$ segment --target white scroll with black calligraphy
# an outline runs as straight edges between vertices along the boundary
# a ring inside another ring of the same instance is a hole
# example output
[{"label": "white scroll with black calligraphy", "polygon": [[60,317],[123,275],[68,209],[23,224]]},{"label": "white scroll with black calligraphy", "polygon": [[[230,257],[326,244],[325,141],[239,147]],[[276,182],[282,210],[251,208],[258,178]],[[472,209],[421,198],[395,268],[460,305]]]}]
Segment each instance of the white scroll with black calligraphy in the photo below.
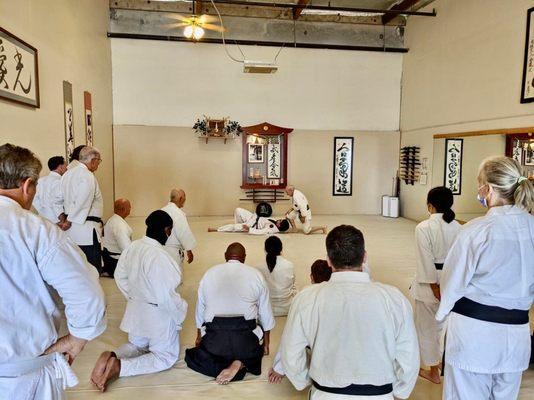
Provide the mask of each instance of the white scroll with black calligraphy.
[{"label": "white scroll with black calligraphy", "polygon": [[353,146],[354,138],[350,137],[334,137],[334,155],[333,178],[333,196],[352,196],[353,155]]},{"label": "white scroll with black calligraphy", "polygon": [[86,140],[86,146],[93,146],[94,136],[93,126],[92,113],[92,97],[90,92],[84,91],[84,100],[85,118]]},{"label": "white scroll with black calligraphy", "polygon": [[40,104],[39,95],[38,68],[38,57],[37,50],[30,45],[9,32],[0,27],[0,97],[7,100],[39,108]]},{"label": "white scroll with black calligraphy", "polygon": [[521,103],[534,102],[534,8],[530,8],[527,13],[527,22],[524,54],[523,67],[523,75],[521,95]]},{"label": "white scroll with black calligraphy", "polygon": [[279,179],[281,176],[281,152],[280,143],[269,143],[267,147],[267,173],[269,179]]},{"label": "white scroll with black calligraphy", "polygon": [[454,195],[461,195],[462,171],[463,139],[446,139],[445,153],[444,186],[450,189]]},{"label": "white scroll with black calligraphy", "polygon": [[75,147],[74,134],[73,111],[72,88],[72,84],[66,81],[63,81],[64,110],[65,143],[66,153],[67,160],[69,160]]}]

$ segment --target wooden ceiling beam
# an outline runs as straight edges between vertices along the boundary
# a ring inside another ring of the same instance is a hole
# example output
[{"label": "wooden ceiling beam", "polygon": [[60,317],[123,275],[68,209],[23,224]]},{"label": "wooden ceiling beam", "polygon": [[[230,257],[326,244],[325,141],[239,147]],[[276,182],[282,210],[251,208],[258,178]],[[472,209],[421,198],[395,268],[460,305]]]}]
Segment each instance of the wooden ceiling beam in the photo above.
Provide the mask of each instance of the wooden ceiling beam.
[{"label": "wooden ceiling beam", "polygon": [[[403,1],[397,4],[390,8],[390,10],[399,11],[412,11],[414,10],[410,10],[415,4],[419,2],[419,0],[403,0]],[[394,19],[397,15],[393,14],[384,14],[382,17],[382,24],[386,25],[388,23]]]},{"label": "wooden ceiling beam", "polygon": [[293,18],[294,20],[298,20],[304,10],[307,6],[309,4],[310,0],[298,0],[297,6],[301,6],[302,7],[293,8]]}]

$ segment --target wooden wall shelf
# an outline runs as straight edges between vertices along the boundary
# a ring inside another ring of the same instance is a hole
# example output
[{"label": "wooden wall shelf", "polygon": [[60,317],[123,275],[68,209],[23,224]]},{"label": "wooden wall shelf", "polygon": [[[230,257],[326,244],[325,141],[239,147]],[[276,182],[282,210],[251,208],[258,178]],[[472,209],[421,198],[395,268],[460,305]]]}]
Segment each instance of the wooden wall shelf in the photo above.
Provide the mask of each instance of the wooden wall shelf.
[{"label": "wooden wall shelf", "polygon": [[226,136],[209,135],[205,136],[198,136],[199,138],[204,139],[205,139],[206,145],[210,139],[222,139],[224,140],[224,144],[226,144],[227,140],[233,140],[237,138],[238,137]]}]

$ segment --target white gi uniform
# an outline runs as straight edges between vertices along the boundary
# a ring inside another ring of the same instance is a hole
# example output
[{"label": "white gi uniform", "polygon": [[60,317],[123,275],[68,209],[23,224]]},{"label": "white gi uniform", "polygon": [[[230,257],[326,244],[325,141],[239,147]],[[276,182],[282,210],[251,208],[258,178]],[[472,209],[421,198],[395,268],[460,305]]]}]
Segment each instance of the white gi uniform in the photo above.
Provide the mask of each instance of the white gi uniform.
[{"label": "white gi uniform", "polygon": [[274,328],[275,322],[269,297],[269,290],[263,275],[256,269],[234,260],[210,268],[204,275],[199,284],[196,312],[196,323],[198,329],[202,329],[204,323],[212,321],[215,316],[244,316],[245,320],[258,320],[263,330],[258,326],[254,332],[259,339],[263,339],[263,331],[269,331]]},{"label": "white gi uniform", "polygon": [[72,226],[67,230],[67,234],[80,246],[86,246],[93,245],[93,232],[96,232],[99,243],[102,235],[100,223],[86,220],[89,216],[98,218],[102,218],[103,214],[103,201],[98,182],[94,174],[89,170],[85,164],[80,163],[77,167],[69,170],[64,174],[61,184],[64,202],[64,208],[65,212],[68,216],[67,220],[71,222]]},{"label": "white gi uniform", "polygon": [[185,212],[175,204],[170,201],[166,206],[161,209],[167,213],[173,219],[173,229],[166,243],[166,249],[178,263],[181,268],[184,258],[184,252],[193,250],[196,246],[196,240],[189,226]]},{"label": "white gi uniform", "polygon": [[287,218],[294,220],[300,219],[302,217],[306,219],[302,224],[302,228],[304,233],[308,234],[311,230],[311,223],[312,215],[307,198],[305,196],[301,191],[295,189],[292,198],[292,206],[293,210],[287,214]]},{"label": "white gi uniform", "polygon": [[0,195],[0,280],[2,284],[0,294],[0,398],[12,400],[52,400],[65,398],[64,389],[77,385],[77,378],[62,355],[56,353],[42,357],[43,352],[58,339],[58,330],[61,314],[54,300],[54,295],[59,295],[64,303],[68,329],[73,336],[91,341],[106,330],[104,295],[98,282],[96,271],[86,263],[82,253],[67,235],[49,222],[21,208],[19,203]]},{"label": "white gi uniform", "polygon": [[274,316],[285,316],[288,312],[293,299],[297,292],[295,284],[294,266],[292,262],[281,256],[277,256],[276,264],[272,272],[270,272],[266,264],[260,267],[259,269],[262,273],[269,287],[270,299],[273,310]]},{"label": "white gi uniform", "polygon": [[436,265],[442,268],[445,259],[449,250],[461,229],[461,225],[455,219],[449,223],[443,220],[443,213],[436,213],[431,215],[429,219],[425,220],[418,224],[415,230],[416,250],[416,275],[410,288],[410,292],[415,301],[415,324],[418,335],[420,349],[421,363],[426,366],[436,366],[442,361],[443,349],[444,322],[437,322],[435,316],[439,306],[439,302],[435,297],[430,287],[432,283],[439,284],[441,272]]},{"label": "white gi uniform", "polygon": [[436,318],[441,321],[449,314],[446,340],[444,400],[458,399],[479,400],[485,399],[508,400],[517,398],[523,371],[528,368],[531,347],[529,324],[507,324],[485,321],[465,316],[454,311],[455,303],[464,298],[488,306],[494,306],[510,310],[530,310],[534,297],[534,217],[518,207],[509,205],[490,208],[485,216],[475,219],[464,225],[448,254],[441,278],[441,302]]},{"label": "white gi uniform", "polygon": [[111,257],[118,260],[120,255],[131,243],[132,229],[126,221],[120,216],[116,214],[109,218],[104,227],[103,246],[111,253]]},{"label": "white gi uniform", "polygon": [[67,169],[68,170],[73,169],[81,164],[78,160],[73,160],[68,164]]},{"label": "white gi uniform", "polygon": [[[246,223],[240,223],[224,225],[216,229],[219,232],[246,232],[253,235],[270,235],[279,233],[279,230],[275,223],[270,219],[265,217],[261,217],[257,218],[255,216],[251,224],[250,221]],[[249,230],[245,231],[244,225],[249,226]]]},{"label": "white gi uniform", "polygon": [[38,181],[37,189],[35,197],[33,201],[33,207],[37,210],[40,215],[55,224],[59,222],[59,215],[63,213],[63,200],[61,190],[61,175],[54,171],[51,171],[49,175],[40,178]]},{"label": "white gi uniform", "polygon": [[128,333],[129,343],[122,346],[115,352],[121,361],[121,367],[120,376],[130,376],[158,372],[172,367],[178,359],[180,350],[179,333],[187,312],[187,304],[176,291],[181,282],[181,273],[177,264],[160,243],[153,239],[145,236],[141,239],[133,242],[121,255],[115,272],[115,280],[119,289],[127,299],[127,306],[119,329]]},{"label": "white gi uniform", "polygon": [[[294,298],[282,337],[280,349],[283,367],[287,376],[297,390],[302,390],[314,381],[322,386],[332,388],[343,388],[353,384],[382,386],[392,384],[392,393],[372,396],[348,395],[335,394],[312,388],[311,399],[379,399],[408,398],[416,382],[420,364],[417,338],[410,303],[395,287],[369,281],[369,276],[363,272],[347,271],[333,273],[330,281],[312,285],[304,289]],[[311,357],[308,363],[306,347],[311,348]]]}]

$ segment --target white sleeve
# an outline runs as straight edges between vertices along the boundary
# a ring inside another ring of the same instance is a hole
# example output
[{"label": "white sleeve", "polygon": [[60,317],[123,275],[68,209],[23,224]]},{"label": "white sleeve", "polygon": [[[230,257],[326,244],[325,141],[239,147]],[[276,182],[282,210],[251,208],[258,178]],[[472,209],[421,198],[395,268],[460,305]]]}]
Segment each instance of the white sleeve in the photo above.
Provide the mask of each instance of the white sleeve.
[{"label": "white sleeve", "polygon": [[432,251],[432,244],[427,230],[417,225],[415,232],[416,250],[416,279],[418,283],[425,283],[429,284],[434,283],[438,283],[438,274],[434,262],[434,257]]},{"label": "white sleeve", "polygon": [[259,285],[258,309],[259,321],[264,331],[269,331],[273,329],[275,325],[275,321],[270,300],[269,291],[267,284],[262,274],[258,270],[258,276],[260,280]]},{"label": "white sleeve", "polygon": [[282,358],[280,348],[277,352],[273,361],[272,369],[277,373],[281,375],[285,375],[284,369],[282,363]]},{"label": "white sleeve", "polygon": [[88,176],[86,175],[81,178],[74,193],[72,194],[75,199],[72,202],[75,208],[70,211],[67,220],[79,224],[85,223],[95,197],[96,184],[95,183],[96,179],[92,176]]},{"label": "white sleeve", "polygon": [[470,229],[461,231],[448,253],[440,279],[441,291],[441,302],[436,317],[439,322],[447,316],[454,306],[456,302],[464,296],[467,287],[476,271],[480,255],[487,246],[488,242],[486,232],[474,232]]},{"label": "white sleeve", "polygon": [[274,227],[266,227],[262,229],[253,228],[249,228],[249,229],[248,233],[254,235],[264,235],[268,234],[269,235],[279,233],[279,230],[278,230],[275,225]]},{"label": "white sleeve", "polygon": [[396,319],[396,344],[395,363],[394,361],[396,379],[393,385],[393,393],[396,398],[407,399],[412,391],[416,383],[419,371],[420,365],[419,346],[411,306],[407,299],[399,292],[399,296],[401,296],[401,301],[393,314]]},{"label": "white sleeve", "polygon": [[198,329],[202,328],[205,322],[205,301],[203,292],[204,290],[204,279],[202,279],[199,284],[198,293],[198,297],[197,301],[195,314],[196,324]]},{"label": "white sleeve", "polygon": [[176,288],[181,284],[181,274],[178,265],[165,252],[165,256],[159,259],[158,265],[153,266],[152,273],[149,277],[151,285],[155,290],[157,304],[162,306],[169,314],[176,323],[181,325],[185,319],[187,312],[187,302],[176,292]]},{"label": "white sleeve", "polygon": [[114,279],[117,286],[125,298],[128,299],[129,295],[129,290],[127,270],[128,266],[127,263],[128,253],[128,249],[120,255],[114,274]]},{"label": "white sleeve", "polygon": [[128,227],[123,224],[119,224],[121,225],[114,226],[113,233],[115,237],[116,242],[119,248],[121,253],[126,250],[126,249],[131,243],[131,239],[128,233]]},{"label": "white sleeve", "polygon": [[[309,375],[309,368],[307,358],[306,347],[311,345],[308,341],[303,328],[302,315],[302,311],[300,301],[301,296],[297,295],[294,300],[290,308],[279,349],[281,356],[282,367],[285,372],[285,374],[297,390],[302,390],[309,386],[311,382]],[[314,322],[310,320],[306,322],[308,325]]]},{"label": "white sleeve", "polygon": [[61,181],[59,178],[58,180],[54,182],[53,187],[51,191],[51,199],[52,203],[51,206],[54,211],[56,217],[59,217],[63,212],[64,214],[63,197],[61,187]]},{"label": "white sleeve", "polygon": [[181,215],[179,224],[175,228],[176,235],[180,243],[184,250],[188,251],[194,249],[196,245],[196,240],[190,228],[186,217]]},{"label": "white sleeve", "polygon": [[37,262],[44,280],[57,291],[65,306],[65,313],[69,332],[76,337],[87,340],[91,340],[103,333],[106,328],[105,312],[106,308],[104,294],[98,281],[98,274],[94,268],[85,262],[85,258],[75,243],[63,233],[57,246]]}]

